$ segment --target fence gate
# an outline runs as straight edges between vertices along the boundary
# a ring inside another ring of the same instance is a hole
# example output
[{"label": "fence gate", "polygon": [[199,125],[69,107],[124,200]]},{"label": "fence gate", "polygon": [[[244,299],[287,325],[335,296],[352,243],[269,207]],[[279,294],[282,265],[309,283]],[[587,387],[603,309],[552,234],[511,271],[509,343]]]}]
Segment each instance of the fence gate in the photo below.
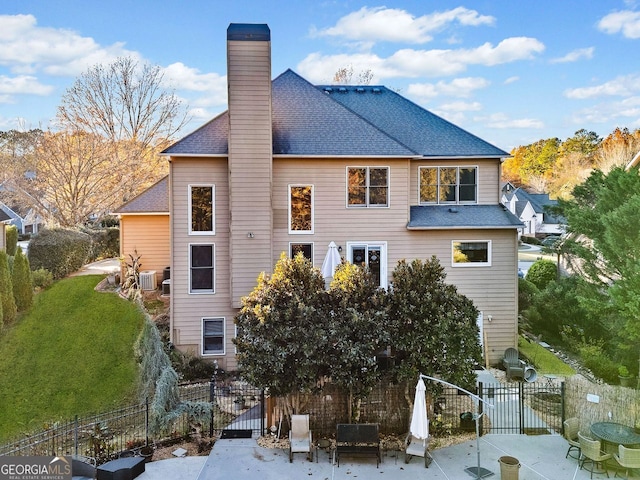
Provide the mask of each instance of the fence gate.
[{"label": "fence gate", "polygon": [[485,427],[490,427],[488,432],[498,434],[527,434],[531,435],[550,434],[561,434],[564,417],[564,382],[559,382],[553,378],[549,378],[544,382],[529,383],[523,382],[515,382],[504,384],[497,383],[487,384],[480,383],[478,387],[481,398],[495,407],[491,408],[480,403],[485,416],[489,422],[488,426],[485,422]]},{"label": "fence gate", "polygon": [[265,396],[263,390],[249,386],[243,382],[219,382],[214,378],[211,383],[210,390],[210,398],[213,408],[213,418],[211,424],[210,435],[216,434],[222,438],[249,438],[263,435],[265,431]]}]

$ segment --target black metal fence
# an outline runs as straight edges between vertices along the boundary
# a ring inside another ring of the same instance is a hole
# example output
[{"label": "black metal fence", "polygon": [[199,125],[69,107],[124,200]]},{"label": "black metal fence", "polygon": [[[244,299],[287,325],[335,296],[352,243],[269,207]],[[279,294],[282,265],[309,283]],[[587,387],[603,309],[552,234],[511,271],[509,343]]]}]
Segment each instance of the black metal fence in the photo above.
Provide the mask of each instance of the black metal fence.
[{"label": "black metal fence", "polygon": [[[162,432],[154,437],[150,437],[149,420],[149,402],[128,406],[105,413],[81,417],[77,416],[73,419],[54,422],[52,426],[36,433],[26,435],[21,438],[0,446],[0,455],[22,456],[27,455],[84,455],[96,458],[100,463],[115,458],[123,452],[143,445],[169,443],[189,436],[192,432],[188,419],[184,415],[173,421],[171,429]],[[180,388],[182,400],[210,401],[210,388],[209,383],[193,385],[185,385]]]},{"label": "black metal fence", "polygon": [[[476,394],[485,401],[479,402],[453,388],[445,388],[432,399],[433,410],[430,422],[430,433],[437,437],[444,437],[460,431],[475,431],[477,417],[481,433],[557,434],[561,432],[565,409],[565,383],[551,381],[534,383],[479,384]],[[0,446],[0,455],[61,455],[80,454],[106,461],[137,446],[168,443],[188,438],[194,431],[186,416],[177,419],[170,429],[151,438],[149,427],[149,402],[126,407],[106,413],[57,422],[50,428]],[[286,437],[289,428],[284,410],[276,399],[266,398],[264,392],[239,381],[213,378],[212,382],[181,386],[181,398],[186,401],[207,401],[212,403],[212,417],[209,424],[200,426],[203,432],[218,437],[223,432],[244,431],[255,437],[271,431]],[[359,403],[359,423],[378,423],[381,434],[405,434],[410,424],[410,404],[415,393],[415,386],[382,383]],[[349,423],[349,396],[344,392],[328,383],[320,394],[305,397],[295,413],[309,413],[314,438],[332,438],[338,423]]]}]

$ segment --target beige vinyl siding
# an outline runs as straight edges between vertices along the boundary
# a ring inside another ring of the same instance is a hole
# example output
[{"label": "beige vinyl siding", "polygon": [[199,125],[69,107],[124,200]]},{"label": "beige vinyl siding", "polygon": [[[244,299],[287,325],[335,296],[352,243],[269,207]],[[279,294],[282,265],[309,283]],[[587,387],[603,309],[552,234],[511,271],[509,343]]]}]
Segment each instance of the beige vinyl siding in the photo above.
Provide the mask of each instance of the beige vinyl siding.
[{"label": "beige vinyl siding", "polygon": [[[343,247],[342,256],[346,258],[346,242],[387,242],[387,269],[389,282],[398,261],[417,258],[423,260],[436,256],[444,267],[447,275],[446,281],[457,285],[460,292],[472,299],[477,308],[483,312],[485,320],[485,330],[489,338],[490,363],[498,363],[507,347],[515,345],[517,328],[517,234],[515,229],[498,230],[407,231],[408,203],[417,203],[417,168],[410,160],[348,160],[306,159],[300,160],[276,158],[274,162],[274,265],[282,252],[288,252],[289,242],[314,242],[314,265],[321,266],[330,240]],[[373,208],[346,208],[346,170],[347,166],[389,166],[389,207]],[[292,235],[288,233],[287,196],[287,185],[294,183],[314,185],[314,235]],[[459,268],[452,267],[451,243],[455,240],[491,240],[492,252],[491,266]],[[491,189],[498,189],[497,179],[498,161],[475,161],[479,168],[479,184],[482,195],[488,197]],[[493,318],[491,322],[487,322],[488,314]]]},{"label": "beige vinyl siding", "polygon": [[413,161],[411,165],[410,182],[409,190],[411,194],[409,198],[409,205],[419,205],[419,168],[424,166],[431,167],[441,166],[450,167],[460,166],[471,167],[475,166],[478,167],[478,176],[477,180],[478,184],[477,204],[495,204],[499,203],[500,193],[500,161],[496,159],[454,159],[450,160],[442,159],[436,160],[419,160]]},{"label": "beige vinyl siding", "polygon": [[272,166],[271,89],[270,42],[260,41],[228,41],[229,120],[230,124],[229,143],[229,164],[230,220],[231,248],[230,252],[231,266],[230,273],[232,302],[235,307],[240,307],[240,298],[253,288],[256,278],[261,271],[270,270],[272,266],[272,224],[271,191]]},{"label": "beige vinyl siding", "polygon": [[120,220],[120,253],[128,262],[130,259],[129,255],[135,256],[135,251],[139,255],[143,270],[156,270],[156,279],[159,287],[162,281],[164,268],[170,265],[170,222],[168,214],[144,215],[134,215],[122,214]]},{"label": "beige vinyl siding", "polygon": [[[228,176],[226,159],[205,159],[173,158],[171,165],[171,205],[173,229],[172,236],[171,334],[173,343],[183,351],[190,351],[198,355],[202,355],[202,318],[225,318],[225,356],[211,355],[206,358],[216,358],[223,369],[235,369],[234,347],[231,341],[235,333],[233,319],[237,310],[231,306],[229,278],[229,233]],[[189,235],[189,214],[188,207],[189,185],[196,182],[215,185],[214,211],[215,221],[215,235]],[[215,244],[215,293],[189,294],[189,244]]]},{"label": "beige vinyl siding", "polygon": [[2,223],[0,223],[0,251],[5,251],[6,249],[6,224]]}]

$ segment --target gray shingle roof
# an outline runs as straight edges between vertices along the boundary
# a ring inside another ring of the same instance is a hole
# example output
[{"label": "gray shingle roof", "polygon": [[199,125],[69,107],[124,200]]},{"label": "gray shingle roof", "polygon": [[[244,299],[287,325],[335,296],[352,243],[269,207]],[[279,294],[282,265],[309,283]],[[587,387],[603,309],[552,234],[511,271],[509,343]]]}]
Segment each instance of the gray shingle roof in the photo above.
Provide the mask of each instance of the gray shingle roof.
[{"label": "gray shingle roof", "polygon": [[521,222],[502,205],[435,205],[431,206],[410,206],[410,218],[407,229],[439,229],[444,228],[449,229],[456,228],[460,229],[515,228],[524,226]]},{"label": "gray shingle roof", "polygon": [[[291,70],[287,70],[272,82],[273,154],[300,155],[320,155],[423,156],[484,157],[506,157],[507,153],[433,114],[385,87],[370,87],[314,86]],[[173,155],[227,155],[228,114],[225,112],[169,147],[163,153]]]},{"label": "gray shingle roof", "polygon": [[114,213],[124,214],[139,213],[169,213],[169,202],[168,175],[134,198],[117,209]]}]

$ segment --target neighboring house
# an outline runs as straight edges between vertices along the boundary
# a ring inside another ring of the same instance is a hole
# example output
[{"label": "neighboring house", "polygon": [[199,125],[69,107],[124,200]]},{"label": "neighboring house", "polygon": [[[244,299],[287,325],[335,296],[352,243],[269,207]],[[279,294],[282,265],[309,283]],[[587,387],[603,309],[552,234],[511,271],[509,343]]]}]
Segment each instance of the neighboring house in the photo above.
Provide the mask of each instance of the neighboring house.
[{"label": "neighboring house", "polygon": [[267,25],[230,24],[227,32],[229,109],[163,151],[170,159],[171,265],[171,340],[176,347],[216,360],[221,367],[231,371],[237,367],[233,342],[235,331],[234,319],[243,298],[255,287],[259,273],[272,271],[282,252],[291,255],[301,250],[319,268],[332,240],[347,261],[367,265],[385,288],[399,259],[427,259],[435,255],[446,270],[447,280],[473,301],[483,315],[479,318],[489,362],[498,363],[507,347],[517,346],[517,239],[522,224],[500,202],[500,164],[509,154],[431,113],[383,86],[315,86],[289,69],[272,81],[270,31]]},{"label": "neighboring house", "polygon": [[522,231],[522,235],[535,237],[545,237],[549,235],[560,235],[564,232],[562,219],[550,214],[545,207],[557,205],[557,201],[550,199],[548,194],[533,194],[526,191],[520,187],[516,187],[509,182],[503,184],[501,201],[524,225]]},{"label": "neighboring house", "polygon": [[43,220],[33,208],[14,204],[10,206],[0,201],[0,211],[4,212],[10,219],[9,225],[15,225],[20,235],[32,235],[37,233],[42,228]]},{"label": "neighboring house", "polygon": [[6,226],[10,223],[11,219],[3,210],[0,210],[0,251],[6,251]]},{"label": "neighboring house", "polygon": [[156,283],[159,287],[163,279],[164,269],[170,265],[170,256],[169,183],[168,177],[164,177],[139,195],[119,208],[114,213],[120,217],[120,254],[126,261],[130,261],[129,255],[135,256],[139,254],[143,271],[156,271]]}]

